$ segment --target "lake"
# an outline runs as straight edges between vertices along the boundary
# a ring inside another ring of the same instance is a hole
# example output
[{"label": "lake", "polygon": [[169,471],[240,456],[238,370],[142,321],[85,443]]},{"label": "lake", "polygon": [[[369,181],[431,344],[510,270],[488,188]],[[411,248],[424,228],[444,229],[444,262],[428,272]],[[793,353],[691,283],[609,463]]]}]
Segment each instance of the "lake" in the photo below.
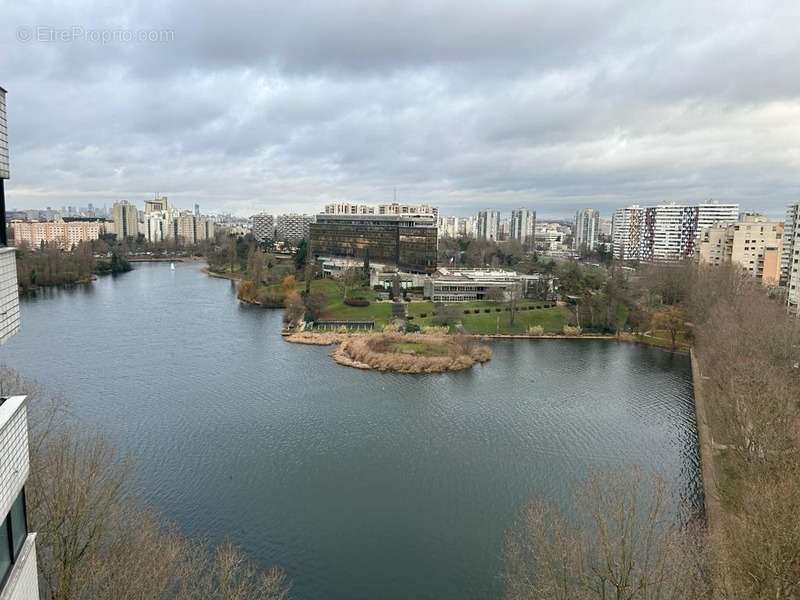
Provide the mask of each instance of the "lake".
[{"label": "lake", "polygon": [[105,430],[119,447],[136,458],[136,483],[143,497],[188,533],[218,542],[228,537],[263,565],[280,564],[294,581],[293,597],[304,600],[499,598],[503,535],[524,503],[534,495],[560,502],[569,496],[573,485],[593,470],[639,465],[660,472],[694,511],[703,509],[689,358],[660,350],[613,342],[568,340],[520,340],[493,343],[493,360],[468,372],[428,375],[385,374],[340,367],[329,358],[330,348],[288,344],[280,338],[281,312],[240,305],[230,281],[206,277],[197,263],[159,264],[136,264],[133,273],[99,278],[93,285],[44,290],[22,302],[22,331],[0,350],[0,361],[66,396],[79,420]]}]

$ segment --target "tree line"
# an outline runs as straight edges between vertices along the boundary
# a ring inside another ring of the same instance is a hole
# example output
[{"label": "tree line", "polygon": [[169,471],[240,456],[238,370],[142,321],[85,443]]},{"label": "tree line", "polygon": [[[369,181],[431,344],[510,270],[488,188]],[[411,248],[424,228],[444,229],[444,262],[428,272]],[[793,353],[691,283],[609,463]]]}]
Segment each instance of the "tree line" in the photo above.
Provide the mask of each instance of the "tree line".
[{"label": "tree line", "polygon": [[712,464],[703,465],[703,476],[710,479],[708,528],[700,518],[679,523],[660,479],[640,473],[595,473],[564,508],[534,499],[507,534],[504,580],[507,600],[594,599],[669,599],[784,600],[800,598],[800,377],[800,321],[788,315],[784,305],[756,281],[734,268],[713,268],[686,264],[648,266],[633,280],[610,282],[603,292],[615,303],[640,307],[650,321],[667,312],[691,341],[700,370],[698,386],[707,414],[701,416],[711,435]]},{"label": "tree line", "polygon": [[43,243],[35,250],[26,242],[22,242],[16,249],[16,263],[18,284],[23,293],[42,286],[65,285],[90,282],[94,274],[125,272],[131,270],[124,248],[111,247],[100,239],[92,242],[80,242],[70,250],[65,250],[57,242]]}]

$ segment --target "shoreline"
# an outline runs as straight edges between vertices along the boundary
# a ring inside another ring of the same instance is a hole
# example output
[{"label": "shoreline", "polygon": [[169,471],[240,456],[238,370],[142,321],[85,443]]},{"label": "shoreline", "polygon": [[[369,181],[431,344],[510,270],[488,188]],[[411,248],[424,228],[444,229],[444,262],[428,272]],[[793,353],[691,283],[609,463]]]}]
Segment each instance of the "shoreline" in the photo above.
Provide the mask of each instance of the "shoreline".
[{"label": "shoreline", "polygon": [[[708,420],[708,414],[703,389],[704,377],[696,354],[692,348],[690,354],[696,422],[700,460],[700,468],[703,485],[705,518],[711,552],[725,554],[724,533],[720,520],[725,511],[719,495],[714,459],[714,443]],[[724,571],[719,576],[721,586],[729,593],[731,592],[730,583]]]},{"label": "shoreline", "polygon": [[[691,348],[687,350],[679,348],[673,351],[669,348],[648,343],[641,339],[628,335],[619,336],[611,335],[587,335],[571,336],[560,334],[544,335],[514,334],[462,334],[463,337],[478,340],[590,340],[613,341],[639,345],[672,353],[690,356]],[[339,332],[323,331],[319,332],[309,331],[293,331],[282,329],[280,334],[287,342],[311,345],[330,345],[339,344],[351,337],[355,337],[378,333],[381,332],[359,332],[355,331]],[[450,336],[459,335],[449,333],[443,335]]]},{"label": "shoreline", "polygon": [[[287,342],[321,346],[336,345],[330,355],[337,364],[358,369],[409,374],[425,374],[462,371],[491,360],[491,351],[487,346],[471,343],[475,339],[470,336],[457,337],[441,333],[366,332],[362,333],[304,332],[289,333],[283,337]],[[411,351],[398,350],[395,344],[419,345],[423,353],[418,353],[414,347]]]}]

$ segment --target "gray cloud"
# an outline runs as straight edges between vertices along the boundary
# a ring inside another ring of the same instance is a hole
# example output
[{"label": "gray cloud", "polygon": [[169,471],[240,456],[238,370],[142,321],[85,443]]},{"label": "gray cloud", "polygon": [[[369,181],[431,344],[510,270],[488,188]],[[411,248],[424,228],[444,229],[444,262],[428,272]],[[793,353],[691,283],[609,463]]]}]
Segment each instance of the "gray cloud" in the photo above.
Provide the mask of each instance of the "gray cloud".
[{"label": "gray cloud", "polygon": [[[396,186],[402,199],[436,203],[446,212],[465,214],[484,206],[532,206],[545,215],[568,215],[580,206],[597,206],[606,212],[621,204],[714,198],[741,202],[743,207],[781,214],[786,203],[797,200],[800,157],[800,42],[793,25],[800,21],[800,4],[781,2],[599,1],[471,3],[459,2],[232,2],[108,3],[68,7],[33,1],[5,7],[0,32],[0,84],[7,88],[12,149],[12,179],[8,187],[8,204],[19,207],[112,202],[122,197],[140,202],[154,192],[166,193],[182,204],[248,214],[257,210],[315,210],[329,200],[384,201]],[[92,30],[172,30],[175,38],[166,42],[19,42],[19,27]]]}]

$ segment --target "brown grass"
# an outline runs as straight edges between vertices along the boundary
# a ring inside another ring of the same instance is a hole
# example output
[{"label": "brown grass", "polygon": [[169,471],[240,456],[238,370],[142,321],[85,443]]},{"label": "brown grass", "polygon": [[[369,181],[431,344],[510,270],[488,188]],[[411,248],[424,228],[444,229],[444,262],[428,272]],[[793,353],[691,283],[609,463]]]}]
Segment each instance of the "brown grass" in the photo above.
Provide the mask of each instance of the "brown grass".
[{"label": "brown grass", "polygon": [[[477,363],[482,363],[491,359],[491,349],[464,336],[453,336],[442,334],[420,334],[380,333],[375,334],[349,337],[341,342],[333,356],[337,363],[347,366],[405,373],[435,373],[468,369]],[[415,346],[417,351],[407,349]]]}]

